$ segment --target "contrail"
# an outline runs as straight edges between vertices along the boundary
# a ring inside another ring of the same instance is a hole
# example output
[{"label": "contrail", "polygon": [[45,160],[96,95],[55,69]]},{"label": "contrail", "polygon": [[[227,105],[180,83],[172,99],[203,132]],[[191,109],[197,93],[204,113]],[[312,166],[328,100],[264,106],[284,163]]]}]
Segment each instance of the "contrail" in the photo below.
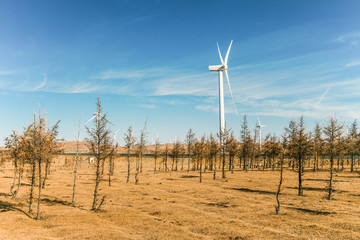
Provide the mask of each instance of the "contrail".
[{"label": "contrail", "polygon": [[331,84],[330,84],[325,91],[320,97],[316,104],[316,105],[320,105],[320,104],[323,100],[329,91],[329,90],[331,86]]},{"label": "contrail", "polygon": [[47,81],[47,76],[45,73],[44,76],[42,83],[41,83],[37,86],[33,88],[33,91],[39,90],[40,89],[46,85]]}]

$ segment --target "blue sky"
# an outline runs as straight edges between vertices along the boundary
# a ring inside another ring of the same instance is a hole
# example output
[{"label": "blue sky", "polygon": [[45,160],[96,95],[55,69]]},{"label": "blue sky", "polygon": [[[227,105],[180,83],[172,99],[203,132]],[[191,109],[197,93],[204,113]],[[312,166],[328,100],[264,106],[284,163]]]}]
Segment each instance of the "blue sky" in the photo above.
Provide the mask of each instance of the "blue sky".
[{"label": "blue sky", "polygon": [[[235,115],[227,85],[225,91],[226,121],[238,137],[243,114],[247,114],[250,128],[255,127],[256,112],[268,127],[263,129],[263,137],[269,132],[280,134],[289,121],[304,115],[308,127],[312,129],[315,122],[324,123],[329,115],[335,115],[343,122],[350,122],[360,117],[360,2],[355,0],[334,1],[330,0],[216,1],[174,1],[150,0],[138,1],[122,0],[115,1],[36,0],[32,1],[0,0],[0,100],[2,113],[0,135],[0,145],[13,129],[20,130],[32,121],[33,105],[46,111],[50,125],[60,119],[60,136],[73,141],[80,117],[83,126],[95,110],[96,97],[99,92],[104,110],[115,125],[114,130],[120,129],[118,136],[120,144],[127,127],[133,125],[137,136],[147,116],[149,140],[159,135],[161,142],[168,142],[176,136],[182,138],[191,126],[197,135],[218,131],[218,91],[217,74],[208,70],[208,65],[220,64],[216,46],[217,41],[224,55],[230,42],[234,40],[229,59],[229,76],[239,115]],[[82,137],[87,137],[83,128]]]}]

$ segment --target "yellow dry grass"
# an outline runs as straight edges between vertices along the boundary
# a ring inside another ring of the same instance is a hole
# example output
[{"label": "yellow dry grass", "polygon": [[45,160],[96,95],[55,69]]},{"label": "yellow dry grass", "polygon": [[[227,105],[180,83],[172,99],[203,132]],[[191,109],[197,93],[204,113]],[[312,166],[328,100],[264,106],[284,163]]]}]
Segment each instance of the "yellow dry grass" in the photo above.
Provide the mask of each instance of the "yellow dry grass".
[{"label": "yellow dry grass", "polygon": [[115,172],[111,187],[108,186],[106,174],[100,185],[100,196],[107,196],[104,204],[98,212],[90,211],[95,179],[94,168],[84,161],[79,170],[76,200],[75,205],[71,204],[73,176],[72,167],[64,165],[64,157],[60,157],[55,160],[45,189],[42,193],[41,220],[34,220],[35,212],[29,216],[26,212],[28,207],[29,181],[25,181],[16,199],[11,199],[8,195],[13,175],[12,165],[8,162],[1,168],[0,177],[0,239],[7,239],[360,239],[360,174],[346,171],[336,173],[335,192],[333,201],[326,200],[326,186],[327,172],[306,172],[304,176],[304,197],[297,196],[297,174],[287,170],[284,174],[284,187],[280,199],[282,203],[279,215],[275,215],[275,197],[279,176],[278,171],[255,171],[227,173],[227,180],[221,179],[219,173],[216,181],[212,180],[212,173],[205,173],[203,182],[199,183],[198,172],[187,171],[153,173],[153,159],[147,159],[144,163],[144,170],[140,177],[140,184],[134,185],[134,170],[132,168],[131,183],[125,184],[126,162],[122,159],[116,161]]}]

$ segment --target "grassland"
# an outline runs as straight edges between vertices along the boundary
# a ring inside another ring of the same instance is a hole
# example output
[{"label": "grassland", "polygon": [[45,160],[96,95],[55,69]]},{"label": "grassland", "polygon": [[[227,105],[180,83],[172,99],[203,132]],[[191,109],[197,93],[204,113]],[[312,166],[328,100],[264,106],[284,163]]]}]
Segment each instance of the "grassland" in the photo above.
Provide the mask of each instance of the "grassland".
[{"label": "grassland", "polygon": [[232,174],[227,172],[227,179],[221,179],[219,173],[216,180],[212,180],[212,173],[203,173],[203,182],[199,183],[198,172],[187,171],[153,173],[153,159],[147,159],[144,163],[144,170],[140,177],[140,184],[135,186],[133,174],[130,183],[125,184],[126,170],[126,162],[122,159],[116,160],[115,171],[111,187],[109,188],[106,175],[100,185],[100,196],[107,196],[104,204],[98,212],[90,211],[95,180],[94,167],[83,161],[79,170],[76,200],[75,204],[71,204],[73,175],[71,162],[66,166],[64,157],[57,157],[54,162],[46,187],[42,193],[42,220],[34,220],[27,212],[29,189],[29,181],[25,179],[16,199],[11,199],[8,193],[13,178],[13,168],[9,162],[0,168],[0,239],[7,239],[360,239],[360,174],[346,171],[336,172],[335,193],[333,201],[326,200],[327,172],[304,172],[304,196],[297,196],[297,173],[286,170],[282,193],[280,197],[281,205],[280,215],[275,215],[275,197],[279,176],[279,171],[236,171]]}]

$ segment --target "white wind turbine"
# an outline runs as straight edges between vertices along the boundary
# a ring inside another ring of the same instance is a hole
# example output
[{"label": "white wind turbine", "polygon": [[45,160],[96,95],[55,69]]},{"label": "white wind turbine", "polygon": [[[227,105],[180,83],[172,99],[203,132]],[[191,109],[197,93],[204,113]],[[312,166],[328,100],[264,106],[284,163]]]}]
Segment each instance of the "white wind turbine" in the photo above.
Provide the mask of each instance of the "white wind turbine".
[{"label": "white wind turbine", "polygon": [[117,137],[116,137],[118,132],[119,132],[120,129],[119,129],[114,133],[113,138],[113,146],[115,147],[117,143]]},{"label": "white wind turbine", "polygon": [[227,63],[229,54],[232,44],[233,40],[231,42],[225,57],[225,61],[223,60],[219,47],[218,43],[217,42],[217,46],[221,62],[221,65],[210,65],[209,68],[210,71],[216,71],[218,72],[219,86],[219,104],[220,124],[220,133],[224,133],[225,129],[225,125],[224,106],[224,102],[223,81],[223,73],[226,73],[225,74],[230,92],[234,106],[236,114],[237,115],[238,115],[234,99],[233,97],[229,79],[227,70],[228,68]]},{"label": "white wind turbine", "polygon": [[346,136],[350,135],[349,134],[349,130],[348,123],[345,123],[345,128]]},{"label": "white wind turbine", "polygon": [[257,116],[257,123],[256,127],[258,128],[259,138],[259,148],[261,152],[261,146],[262,142],[260,141],[262,141],[261,134],[261,130],[263,127],[267,127],[266,125],[262,125],[259,118],[258,113]]},{"label": "white wind turbine", "polygon": [[89,119],[85,124],[86,125],[93,119],[96,117],[96,123],[98,126],[99,120],[99,118],[102,117],[109,123],[113,125],[113,124],[109,121],[99,112],[97,112],[93,114],[94,116]]}]

